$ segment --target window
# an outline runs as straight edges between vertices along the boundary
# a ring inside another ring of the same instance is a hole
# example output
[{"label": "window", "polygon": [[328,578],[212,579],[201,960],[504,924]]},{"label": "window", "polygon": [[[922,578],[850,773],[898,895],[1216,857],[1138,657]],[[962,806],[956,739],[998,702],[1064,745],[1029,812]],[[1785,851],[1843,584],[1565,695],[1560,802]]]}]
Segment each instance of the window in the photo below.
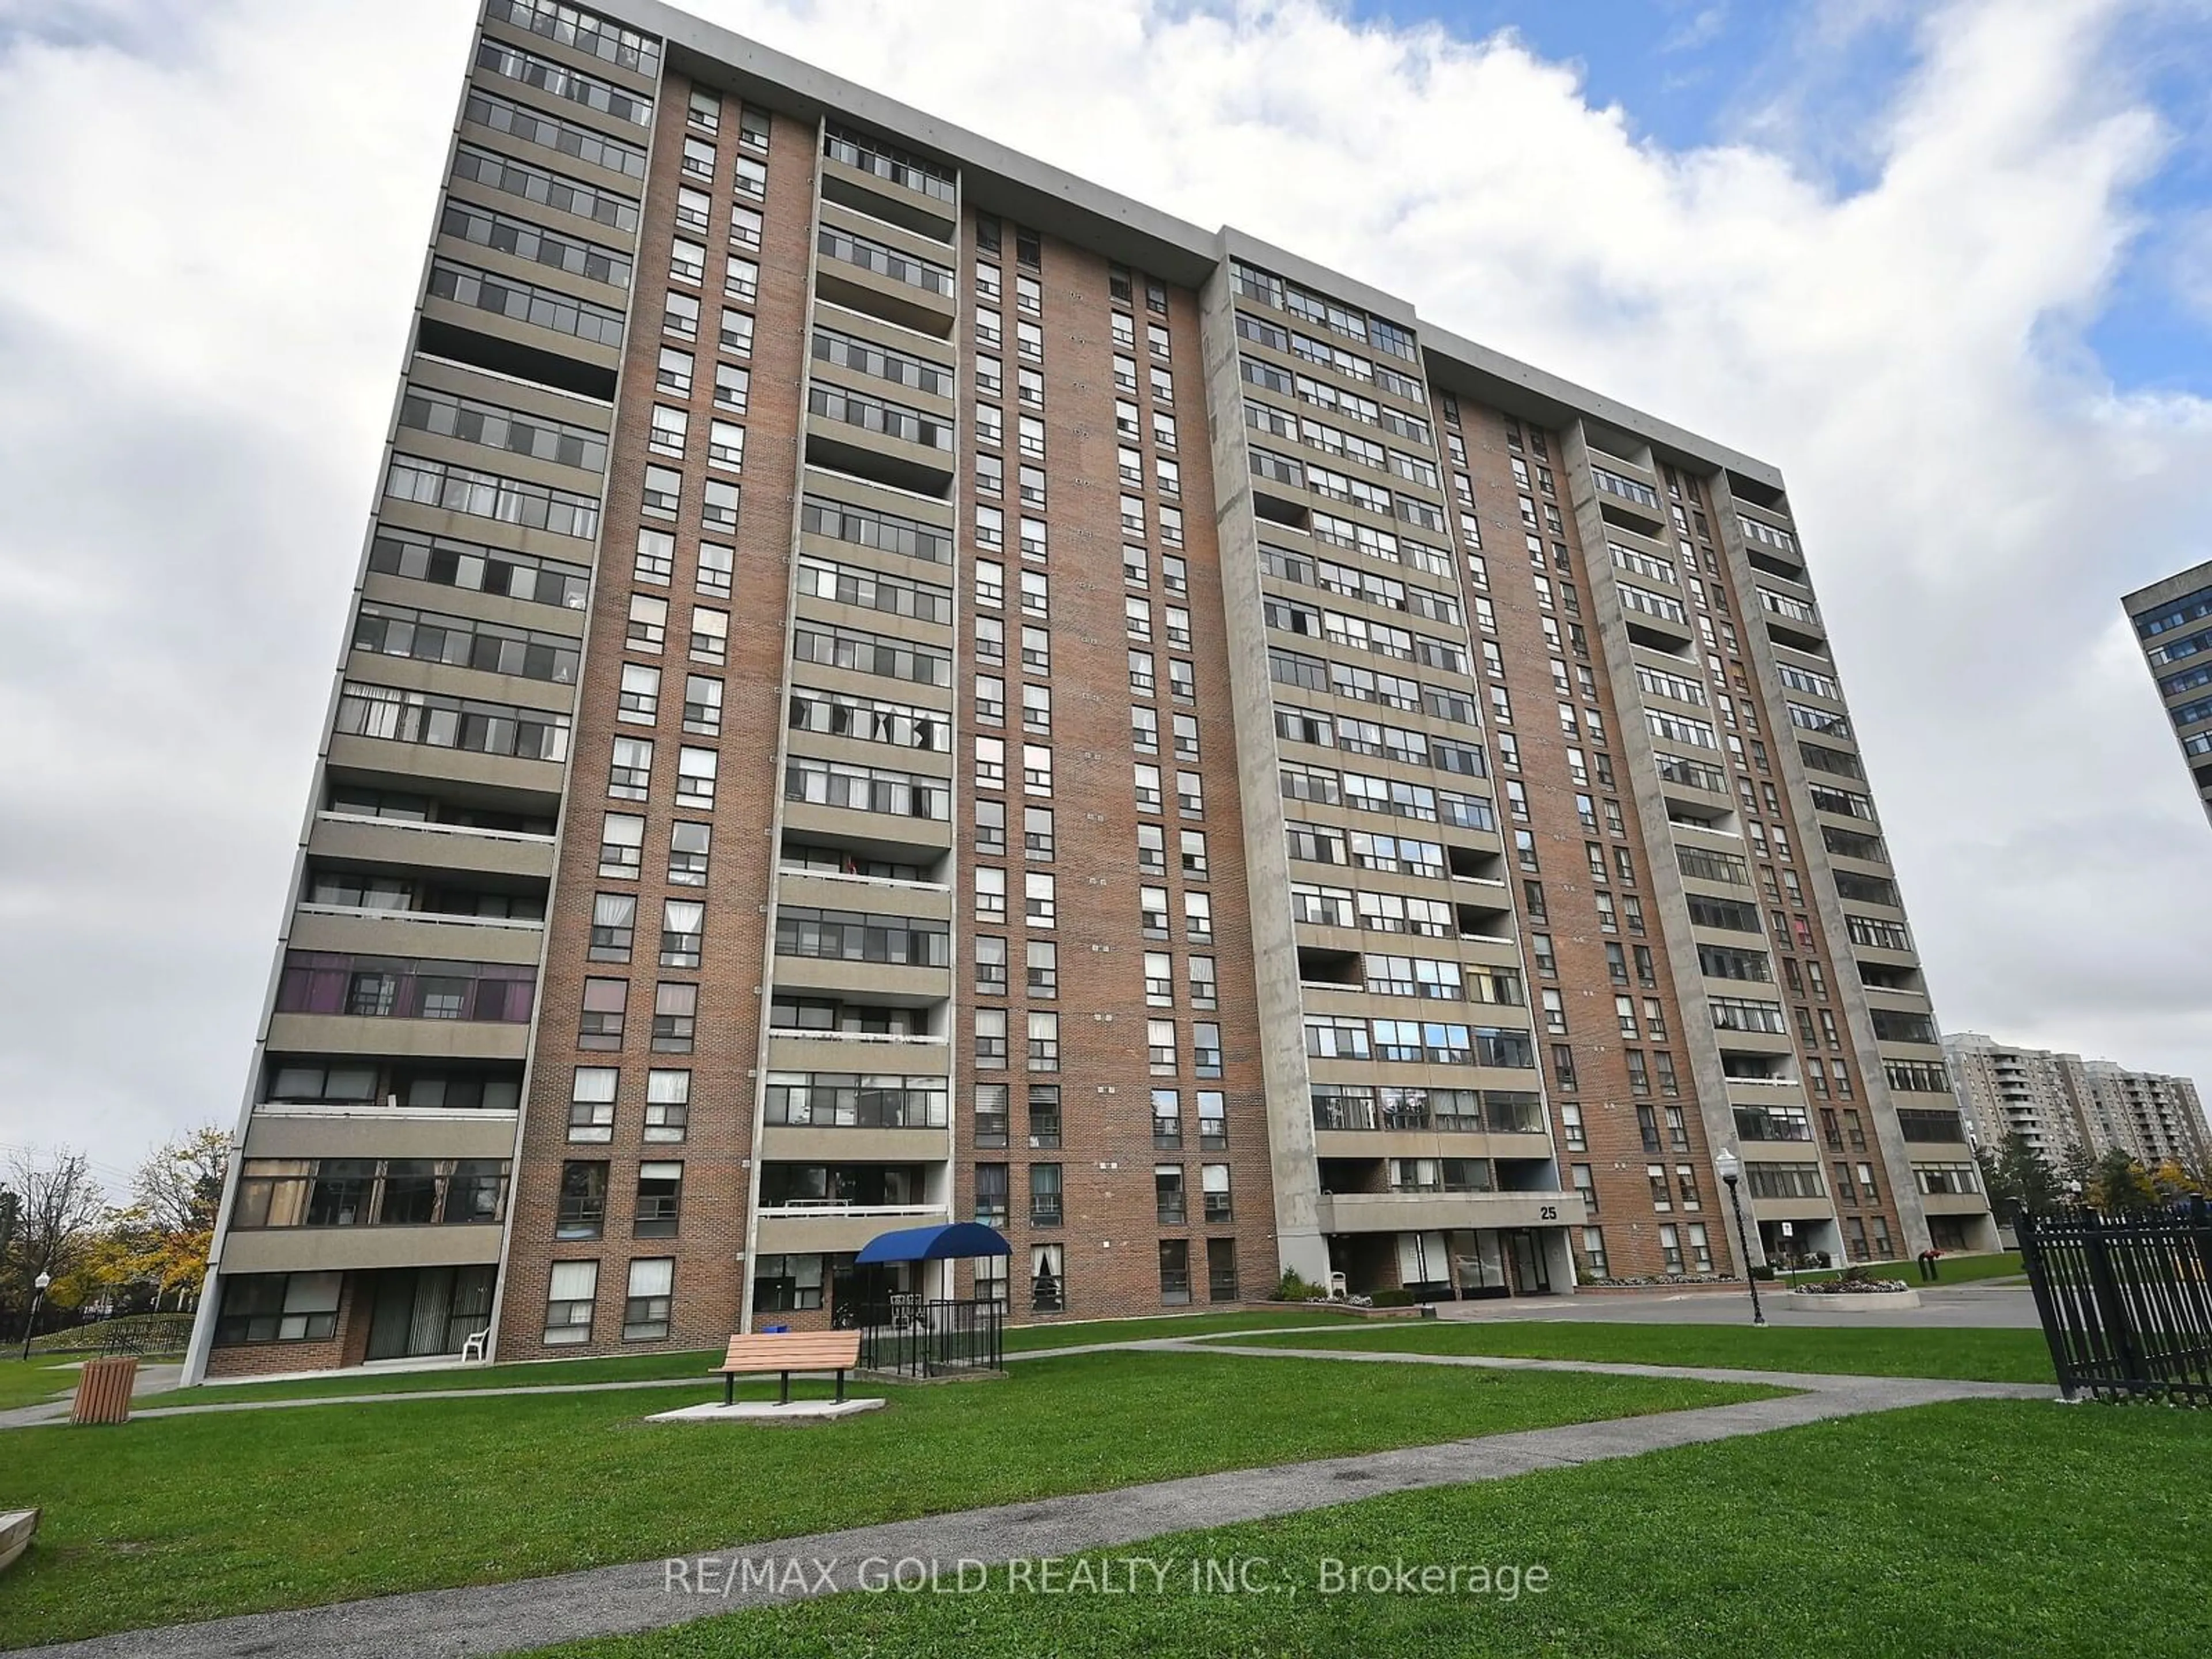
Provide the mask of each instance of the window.
[{"label": "window", "polygon": [[686,678],[682,726],[685,732],[712,737],[720,735],[724,682],[708,676],[690,675]]},{"label": "window", "polygon": [[1187,939],[1192,943],[1210,943],[1213,937],[1210,895],[1202,892],[1188,891],[1183,895]]},{"label": "window", "polygon": [[1057,996],[1057,946],[1053,941],[1030,941],[1026,947],[1027,986],[1030,997],[1037,999],[1050,999]]},{"label": "window", "polygon": [[1202,1218],[1207,1225],[1231,1224],[1233,1218],[1231,1190],[1231,1170],[1228,1164],[1206,1164],[1201,1166]]},{"label": "window", "polygon": [[699,986],[696,983],[662,981],[656,988],[651,1048],[657,1052],[688,1053],[692,1050],[696,1030]]},{"label": "window", "polygon": [[623,1042],[629,984],[624,979],[586,978],[584,987],[577,1047],[585,1049],[620,1049]]},{"label": "window", "polygon": [[609,1164],[603,1161],[572,1161],[563,1164],[557,1200],[556,1240],[593,1239],[603,1236]]},{"label": "window", "polygon": [[590,1340],[599,1265],[596,1261],[556,1261],[552,1266],[543,1340],[547,1346],[581,1345]]},{"label": "window", "polygon": [[618,699],[617,720],[652,726],[657,719],[661,672],[655,667],[626,663],[622,667]]},{"label": "window", "polygon": [[1193,1007],[1202,1010],[1210,1010],[1218,1006],[1218,989],[1215,958],[1210,956],[1192,955],[1188,960],[1190,999]]},{"label": "window", "polygon": [[[655,404],[652,412],[648,447],[658,453],[680,459],[684,454],[688,432],[688,414],[684,410]],[[659,502],[651,500],[656,481],[655,475],[665,475],[665,469],[648,468],[647,485],[649,498],[648,511],[660,511]],[[673,502],[669,502],[666,509],[673,512]]]},{"label": "window", "polygon": [[1194,1061],[1194,1074],[1200,1079],[1219,1079],[1223,1071],[1223,1057],[1219,1024],[1209,1022],[1196,1022],[1193,1027]]},{"label": "window", "polygon": [[647,595],[632,595],[629,605],[625,645],[628,649],[642,653],[659,653],[665,641],[668,609],[667,601]]},{"label": "window", "polygon": [[1000,1008],[977,1009],[974,1015],[975,1051],[975,1062],[978,1070],[1005,1070],[1007,1063],[1007,1011]]},{"label": "window", "polygon": [[681,1142],[687,1135],[690,1073],[687,1070],[653,1069],[648,1075],[642,1139],[649,1143]]},{"label": "window", "polygon": [[[974,1144],[980,1148],[1004,1148],[1008,1145],[1010,1101],[1009,1085],[1003,1084],[975,1085]],[[980,1205],[981,1183],[979,1171],[978,1190]]]},{"label": "window", "polygon": [[[1029,1165],[1030,1203],[1030,1224],[1033,1227],[1057,1227],[1062,1223],[1061,1166],[1054,1163]],[[1057,1293],[1054,1298],[1054,1307],[1060,1305]],[[1044,1292],[1040,1289],[1039,1297],[1041,1307]],[[1056,1262],[1058,1247],[1053,1247]],[[1047,1275],[1039,1273],[1040,1282]]]},{"label": "window", "polygon": [[1227,1136],[1224,1094],[1218,1091],[1199,1091],[1197,1096],[1200,1150],[1211,1152],[1224,1151],[1227,1146]]},{"label": "window", "polygon": [[610,812],[604,815],[598,872],[603,877],[635,878],[641,870],[645,819],[640,816]]},{"label": "window", "polygon": [[659,964],[666,968],[696,969],[701,965],[705,907],[702,902],[665,899]]},{"label": "window", "polygon": [[975,804],[975,851],[988,854],[1003,855],[1006,849],[1006,809],[1004,802],[978,799]]},{"label": "window", "polygon": [[1054,926],[1056,908],[1056,879],[1052,874],[1031,872],[1024,875],[1025,914],[1030,927],[1048,929]]},{"label": "window", "polygon": [[979,921],[989,922],[1003,921],[1006,915],[1006,873],[1004,869],[992,866],[978,866],[974,872],[975,909]]},{"label": "window", "polygon": [[706,882],[711,840],[711,826],[703,823],[679,821],[672,825],[668,879],[672,884],[704,885]]},{"label": "window", "polygon": [[623,963],[629,962],[633,947],[637,900],[635,895],[600,893],[595,896],[592,926],[589,937],[588,955],[590,960]]},{"label": "window", "polygon": [[675,802],[679,805],[709,809],[714,805],[717,784],[718,755],[714,750],[688,746],[680,747]]},{"label": "window", "polygon": [[1002,935],[978,934],[972,937],[971,947],[975,969],[975,988],[978,994],[996,996],[1006,994],[1008,988],[1008,941]]},{"label": "window", "polygon": [[726,661],[729,612],[702,606],[692,608],[690,654],[696,660],[718,664]]},{"label": "window", "polygon": [[[1152,1088],[1150,1095],[1152,1120],[1153,1145],[1156,1150],[1176,1150],[1182,1146],[1181,1109],[1179,1094],[1174,1088]],[[1169,1023],[1167,1052],[1171,1058],[1173,1051],[1171,1023],[1152,1022],[1153,1026]],[[1160,1069],[1156,1062],[1154,1068],[1156,1073]]]},{"label": "window", "polygon": [[673,1258],[635,1259],[629,1263],[623,1331],[623,1340],[663,1340],[669,1334],[674,1264]]},{"label": "window", "polygon": [[[1186,1239],[1163,1239],[1158,1242],[1160,1302],[1164,1305],[1184,1305],[1191,1301],[1189,1243]],[[1163,1166],[1156,1170],[1156,1199],[1160,1225],[1179,1225],[1184,1224],[1180,1166]],[[1171,1194],[1164,1184],[1170,1171],[1175,1182]]]},{"label": "window", "polygon": [[636,1189],[633,1232],[637,1237],[677,1237],[680,1208],[683,1164],[649,1162],[640,1164]]},{"label": "window", "polygon": [[578,1066],[574,1070],[568,1139],[572,1143],[608,1142],[611,1139],[618,1073],[614,1067]]},{"label": "window", "polygon": [[1029,1146],[1033,1149],[1057,1149],[1061,1142],[1060,1091],[1057,1085],[1031,1085],[1029,1092],[1028,1114]]}]

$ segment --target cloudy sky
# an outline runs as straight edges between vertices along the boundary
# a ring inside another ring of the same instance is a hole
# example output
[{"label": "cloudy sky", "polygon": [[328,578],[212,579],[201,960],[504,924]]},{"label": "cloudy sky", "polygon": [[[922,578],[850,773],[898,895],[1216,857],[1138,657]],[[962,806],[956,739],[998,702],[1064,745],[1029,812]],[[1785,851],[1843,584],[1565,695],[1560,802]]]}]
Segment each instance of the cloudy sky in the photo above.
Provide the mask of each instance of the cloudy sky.
[{"label": "cloudy sky", "polygon": [[[2212,13],[2209,0],[1605,0],[1275,5],[1200,0],[692,0],[716,21],[1202,224],[1229,222],[1417,301],[1423,317],[1778,463],[1787,472],[1943,1023],[2212,1078],[2212,839],[2117,606],[2119,592],[2212,556]],[[235,1115],[471,21],[466,0],[0,0],[0,1149],[77,1145],[112,1175],[178,1128]]]}]

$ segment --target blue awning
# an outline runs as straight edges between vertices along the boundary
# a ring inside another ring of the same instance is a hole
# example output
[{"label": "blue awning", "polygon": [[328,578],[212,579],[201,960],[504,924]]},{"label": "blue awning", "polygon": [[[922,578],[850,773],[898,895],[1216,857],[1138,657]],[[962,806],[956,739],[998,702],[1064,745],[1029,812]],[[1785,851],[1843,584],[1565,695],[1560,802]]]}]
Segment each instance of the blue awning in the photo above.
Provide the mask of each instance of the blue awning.
[{"label": "blue awning", "polygon": [[1010,1255],[1011,1247],[1002,1234],[992,1227],[971,1222],[896,1231],[877,1236],[864,1245],[854,1258],[856,1265],[878,1264]]}]

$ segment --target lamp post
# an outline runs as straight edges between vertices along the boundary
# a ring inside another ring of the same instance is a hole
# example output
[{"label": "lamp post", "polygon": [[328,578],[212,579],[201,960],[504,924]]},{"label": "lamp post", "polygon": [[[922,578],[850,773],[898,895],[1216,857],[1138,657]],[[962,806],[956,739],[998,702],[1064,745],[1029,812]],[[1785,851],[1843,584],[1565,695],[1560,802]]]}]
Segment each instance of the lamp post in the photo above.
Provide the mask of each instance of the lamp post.
[{"label": "lamp post", "polygon": [[1740,1250],[1746,1265],[1747,1281],[1750,1289],[1753,1325],[1761,1327],[1766,1323],[1760,1302],[1757,1279],[1753,1273],[1739,1191],[1742,1166],[1741,1158],[1730,1150],[1723,1149],[1715,1158],[1715,1167],[1728,1191],[1739,1239]]},{"label": "lamp post", "polygon": [[27,1364],[30,1355],[32,1341],[35,1330],[35,1322],[44,1294],[52,1281],[50,1273],[41,1271],[33,1280],[34,1294],[25,1330],[21,1355],[22,1360]]}]

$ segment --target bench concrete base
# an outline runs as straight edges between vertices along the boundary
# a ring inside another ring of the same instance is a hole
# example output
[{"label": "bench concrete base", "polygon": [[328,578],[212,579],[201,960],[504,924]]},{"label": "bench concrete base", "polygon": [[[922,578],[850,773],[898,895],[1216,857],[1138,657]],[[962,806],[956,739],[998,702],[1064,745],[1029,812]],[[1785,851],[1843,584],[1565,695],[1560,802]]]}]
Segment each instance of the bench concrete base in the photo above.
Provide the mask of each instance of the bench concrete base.
[{"label": "bench concrete base", "polygon": [[726,1407],[716,1401],[649,1415],[647,1421],[791,1423],[834,1420],[882,1408],[889,1402],[880,1398],[844,1400],[797,1400],[783,1404],[769,1401],[742,1401]]},{"label": "bench concrete base", "polygon": [[1922,1304],[1918,1291],[1909,1288],[1901,1291],[1845,1293],[1790,1292],[1772,1299],[1773,1304],[1784,1309],[1814,1310],[1855,1314],[1880,1314],[1901,1310],[1919,1308]]},{"label": "bench concrete base", "polygon": [[40,1510],[0,1511],[0,1570],[5,1570],[28,1546],[38,1528],[40,1514]]}]

